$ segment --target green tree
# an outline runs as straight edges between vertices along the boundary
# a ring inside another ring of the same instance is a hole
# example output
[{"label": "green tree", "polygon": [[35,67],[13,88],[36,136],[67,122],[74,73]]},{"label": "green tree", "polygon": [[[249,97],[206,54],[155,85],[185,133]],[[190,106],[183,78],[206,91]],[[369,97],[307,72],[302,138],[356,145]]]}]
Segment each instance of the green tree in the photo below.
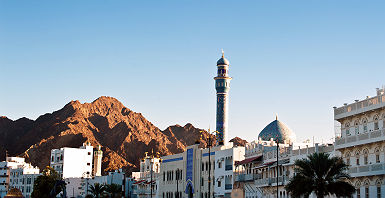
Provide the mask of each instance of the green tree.
[{"label": "green tree", "polygon": [[106,192],[108,192],[111,198],[116,198],[121,197],[122,190],[122,186],[117,184],[113,184],[115,183],[108,185],[106,185]]},{"label": "green tree", "polygon": [[90,186],[90,191],[92,195],[96,198],[100,198],[102,196],[106,189],[106,186],[102,184],[96,183],[94,185]]},{"label": "green tree", "polygon": [[355,192],[355,188],[349,183],[345,181],[350,178],[349,174],[346,171],[348,167],[340,157],[330,157],[330,155],[326,153],[315,153],[310,155],[305,159],[296,160],[295,163],[295,175],[289,182],[285,187],[288,192],[294,197],[302,197],[300,196],[308,197],[313,191],[318,198],[322,198],[328,195],[335,195],[338,197],[351,196]]},{"label": "green tree", "polygon": [[[55,187],[55,183],[61,179],[60,175],[52,168],[47,166],[42,172],[42,175],[38,176],[35,181],[34,184],[33,191],[31,195],[31,198],[51,198],[50,194],[54,187]],[[58,185],[55,190],[57,196],[62,190],[62,187]]]}]

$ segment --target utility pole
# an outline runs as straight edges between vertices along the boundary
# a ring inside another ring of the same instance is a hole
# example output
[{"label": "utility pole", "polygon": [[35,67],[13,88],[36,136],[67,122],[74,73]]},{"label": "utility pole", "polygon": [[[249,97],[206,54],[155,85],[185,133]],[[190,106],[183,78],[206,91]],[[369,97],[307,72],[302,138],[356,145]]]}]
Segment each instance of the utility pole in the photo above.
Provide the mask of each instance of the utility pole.
[{"label": "utility pole", "polygon": [[277,186],[277,198],[279,198],[279,185],[278,187],[279,179],[279,160],[278,162],[279,156],[279,139],[278,136],[276,141],[277,145],[277,176],[276,180]]},{"label": "utility pole", "polygon": [[[205,140],[208,140],[207,144],[208,148],[208,159],[209,163],[207,164],[209,164],[208,169],[208,198],[212,197],[211,196],[211,153],[212,139],[211,135],[214,135],[216,138],[216,134],[220,133],[217,131],[210,132],[210,128],[208,131],[208,138]],[[201,133],[201,141],[202,139],[202,133],[206,131],[200,131]]]}]

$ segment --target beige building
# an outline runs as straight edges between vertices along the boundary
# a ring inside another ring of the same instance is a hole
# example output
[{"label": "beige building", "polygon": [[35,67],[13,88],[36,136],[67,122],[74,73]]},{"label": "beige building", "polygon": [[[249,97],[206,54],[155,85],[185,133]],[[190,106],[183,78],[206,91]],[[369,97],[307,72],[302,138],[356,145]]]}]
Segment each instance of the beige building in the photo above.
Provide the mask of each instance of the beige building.
[{"label": "beige building", "polygon": [[377,94],[373,97],[368,96],[363,100],[357,100],[353,103],[349,104],[345,103],[343,107],[334,108],[334,118],[341,124],[340,131],[336,135],[336,140],[335,144],[336,150],[340,151],[345,162],[350,165],[349,172],[352,177],[352,184],[356,187],[357,191],[354,198],[369,198],[376,197],[381,198],[385,197],[385,187],[384,183],[385,177],[385,123],[385,88],[375,90]]}]

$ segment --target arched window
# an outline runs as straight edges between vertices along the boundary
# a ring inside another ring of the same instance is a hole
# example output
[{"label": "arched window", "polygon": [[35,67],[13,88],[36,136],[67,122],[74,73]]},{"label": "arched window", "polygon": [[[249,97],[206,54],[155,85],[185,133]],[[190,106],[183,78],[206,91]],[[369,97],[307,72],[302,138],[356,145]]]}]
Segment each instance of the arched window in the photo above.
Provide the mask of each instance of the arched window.
[{"label": "arched window", "polygon": [[346,136],[350,136],[351,135],[350,132],[350,124],[348,121],[345,125],[345,130]]},{"label": "arched window", "polygon": [[385,129],[385,112],[382,116],[383,124],[382,123],[382,128]]},{"label": "arched window", "polygon": [[376,182],[376,190],[377,198],[381,198],[382,193],[381,190],[381,186],[382,182],[379,178]]},{"label": "arched window", "polygon": [[359,123],[360,125],[359,120],[356,120],[354,124],[355,130],[355,134],[358,135],[359,135]]},{"label": "arched window", "polygon": [[376,155],[375,159],[376,157],[376,163],[380,163],[380,148],[378,147],[376,148],[375,149],[375,157]]},{"label": "arched window", "polygon": [[350,152],[348,152],[345,154],[346,160],[346,164],[349,165],[350,165],[350,159],[351,155]]},{"label": "arched window", "polygon": [[356,156],[356,165],[360,165],[360,152],[358,149],[355,154]]},{"label": "arched window", "polygon": [[370,183],[368,179],[367,180],[366,179],[364,183],[365,187],[365,198],[369,198],[369,187]]},{"label": "arched window", "polygon": [[363,129],[364,133],[368,132],[368,128],[367,125],[368,121],[367,118],[363,118],[362,125],[363,123]]},{"label": "arched window", "polygon": [[375,115],[373,121],[374,119],[374,130],[379,130],[379,121],[378,123],[379,119],[379,117],[377,114]]},{"label": "arched window", "polygon": [[364,164],[367,165],[368,163],[368,157],[369,153],[368,149],[364,149],[363,151],[364,157]]},{"label": "arched window", "polygon": [[357,198],[361,198],[361,190],[360,192],[361,182],[359,181],[357,181],[355,186],[356,188],[356,193],[357,197],[356,195]]}]

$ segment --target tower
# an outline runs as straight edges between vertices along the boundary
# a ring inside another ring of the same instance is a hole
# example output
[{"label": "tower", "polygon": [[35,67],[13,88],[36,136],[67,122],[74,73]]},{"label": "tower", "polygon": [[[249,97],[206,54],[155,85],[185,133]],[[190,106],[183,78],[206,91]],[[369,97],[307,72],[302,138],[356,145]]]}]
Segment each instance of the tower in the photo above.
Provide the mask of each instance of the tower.
[{"label": "tower", "polygon": [[102,161],[103,153],[101,149],[101,147],[99,144],[94,152],[94,161],[93,165],[94,163],[93,172],[93,176],[101,176],[101,171]]},{"label": "tower", "polygon": [[228,76],[229,62],[224,56],[224,53],[222,49],[222,56],[217,62],[217,76],[214,78],[217,95],[217,99],[216,120],[216,131],[218,132],[217,137],[217,143],[220,145],[226,144],[228,140],[227,141],[228,121],[228,93],[230,89],[230,81],[232,78]]}]

